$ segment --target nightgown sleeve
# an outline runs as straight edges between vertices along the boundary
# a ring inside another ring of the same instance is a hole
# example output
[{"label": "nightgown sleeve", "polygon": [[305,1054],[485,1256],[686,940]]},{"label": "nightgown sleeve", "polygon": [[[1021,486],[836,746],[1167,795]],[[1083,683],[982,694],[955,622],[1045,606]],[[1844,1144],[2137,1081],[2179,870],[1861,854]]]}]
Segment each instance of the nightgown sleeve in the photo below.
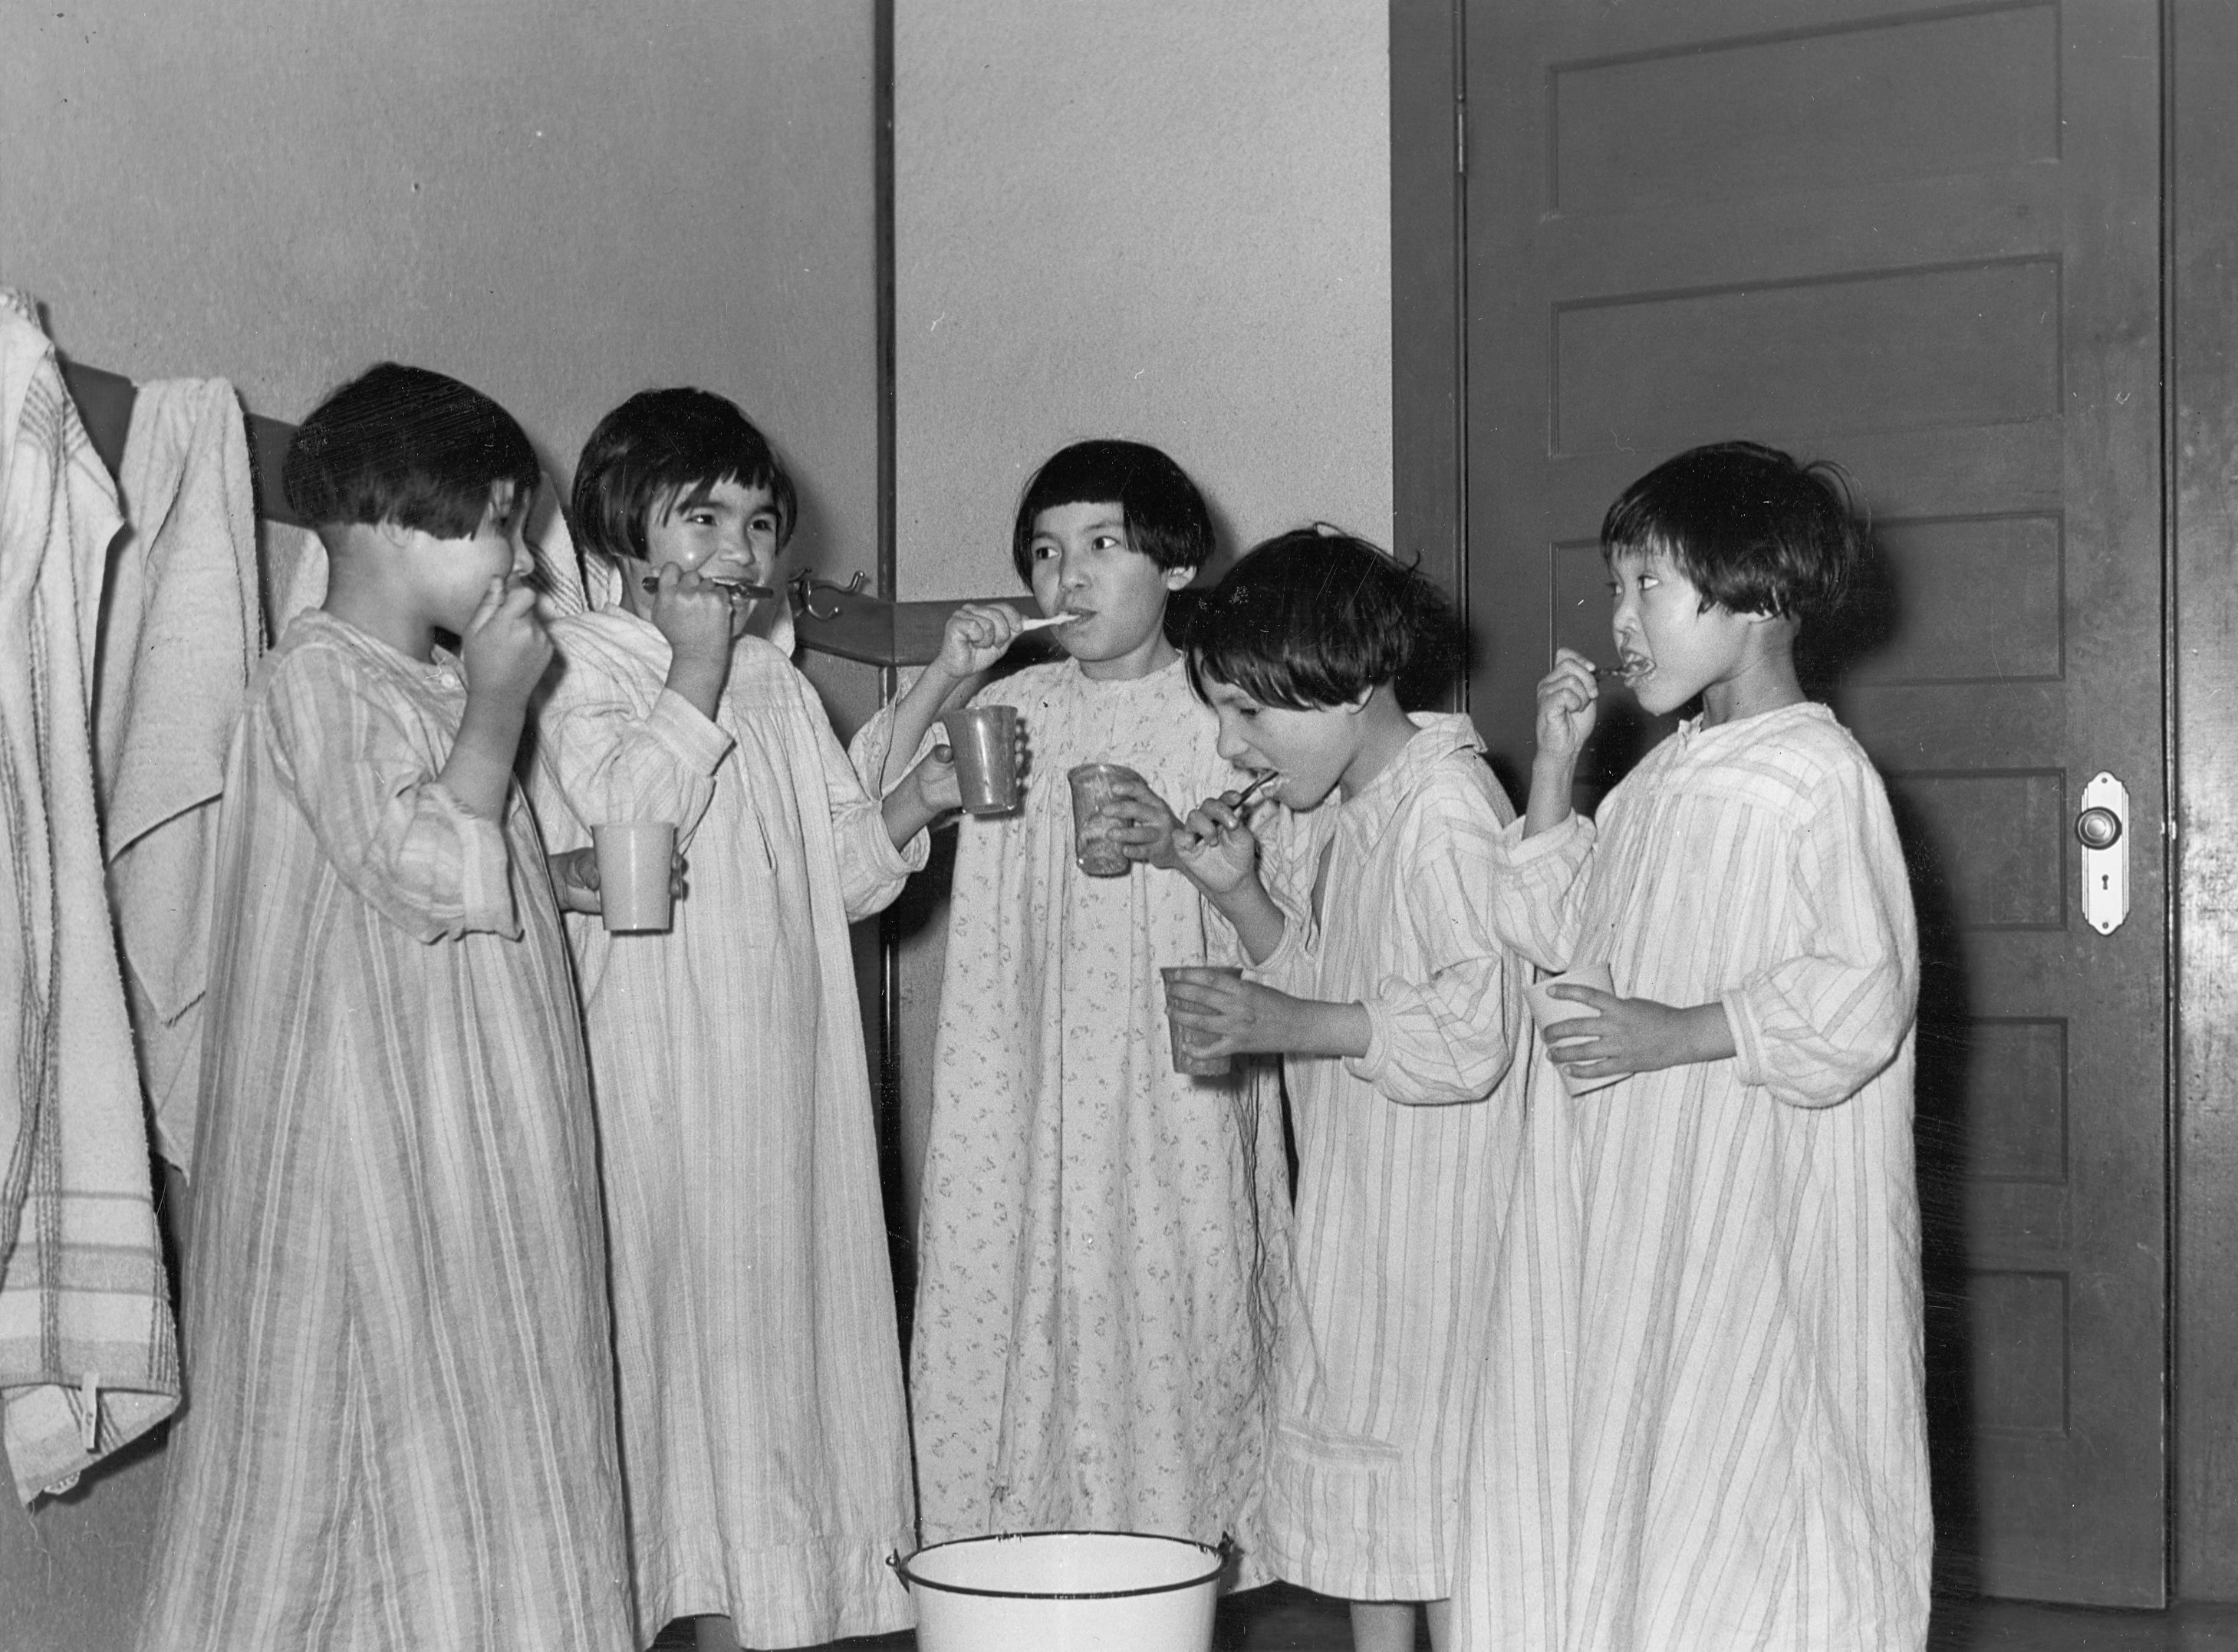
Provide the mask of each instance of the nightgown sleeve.
[{"label": "nightgown sleeve", "polygon": [[1586,878],[1597,851],[1598,834],[1595,823],[1574,813],[1561,823],[1527,839],[1520,816],[1505,824],[1483,868],[1491,885],[1486,906],[1495,934],[1524,961],[1556,973],[1569,968],[1579,939]]},{"label": "nightgown sleeve", "polygon": [[1786,868],[1805,950],[1753,975],[1720,995],[1736,1041],[1738,1077],[1791,1106],[1820,1107],[1839,1103],[1856,1093],[1894,1059],[1915,1020],[1917,987],[1917,938],[1908,879],[1886,798],[1877,777],[1861,761],[1833,770],[1811,792],[1811,808],[1801,825]]},{"label": "nightgown sleeve", "polygon": [[1443,1104],[1482,1099],[1500,1082],[1514,1056],[1521,1006],[1511,959],[1493,924],[1493,909],[1500,877],[1493,871],[1505,809],[1457,785],[1429,790],[1409,824],[1410,843],[1405,862],[1411,869],[1390,921],[1404,924],[1422,969],[1384,977],[1363,999],[1372,1030],[1366,1054],[1345,1061],[1347,1070],[1391,1100],[1406,1104]]},{"label": "nightgown sleeve", "polygon": [[480,816],[465,807],[439,777],[441,757],[431,757],[398,706],[325,650],[298,650],[275,673],[242,730],[242,737],[262,743],[272,770],[289,790],[325,856],[342,882],[404,933],[427,944],[483,931],[517,940],[521,933],[511,882],[513,869],[501,822]]},{"label": "nightgown sleeve", "polygon": [[[861,788],[879,799],[892,789],[882,786],[881,780],[891,750],[895,709],[922,671],[903,677],[893,699],[881,707],[860,727],[848,746],[846,754],[858,778]],[[941,727],[937,720],[921,741],[910,767],[939,743]]]},{"label": "nightgown sleeve", "polygon": [[[799,715],[811,731],[821,770],[837,856],[842,902],[851,922],[882,910],[897,896],[909,876],[926,865],[930,847],[929,830],[921,829],[902,849],[893,845],[883,817],[881,799],[872,795],[837,737],[814,687],[797,671],[791,677],[799,701]],[[883,767],[883,748],[877,766]]]},{"label": "nightgown sleeve", "polygon": [[[537,708],[539,800],[549,844],[557,849],[587,843],[591,826],[619,821],[668,821],[677,824],[679,849],[686,849],[712,797],[717,770],[734,743],[731,736],[679,695],[663,686],[648,710],[640,711],[639,698],[599,670],[593,657],[579,653]],[[550,801],[554,791],[573,828],[563,829]]]}]

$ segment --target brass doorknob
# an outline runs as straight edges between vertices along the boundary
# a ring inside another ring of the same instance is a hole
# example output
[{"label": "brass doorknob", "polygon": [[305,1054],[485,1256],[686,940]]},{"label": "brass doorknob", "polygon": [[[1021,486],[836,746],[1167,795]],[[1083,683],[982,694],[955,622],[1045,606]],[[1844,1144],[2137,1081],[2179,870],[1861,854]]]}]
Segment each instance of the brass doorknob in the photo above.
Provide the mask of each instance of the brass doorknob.
[{"label": "brass doorknob", "polygon": [[2102,805],[2083,809],[2076,819],[2075,831],[2079,842],[2087,849],[2100,850],[2109,849],[2121,838],[2123,823],[2115,811]]}]

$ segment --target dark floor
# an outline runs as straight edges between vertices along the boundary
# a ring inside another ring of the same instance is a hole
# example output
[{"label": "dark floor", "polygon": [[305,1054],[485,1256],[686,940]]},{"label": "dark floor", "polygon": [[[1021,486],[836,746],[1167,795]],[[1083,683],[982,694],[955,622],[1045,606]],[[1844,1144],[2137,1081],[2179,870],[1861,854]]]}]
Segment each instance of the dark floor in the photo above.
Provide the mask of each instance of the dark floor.
[{"label": "dark floor", "polygon": [[[2111,1611],[2003,1602],[1939,1601],[1930,1635],[1930,1652],[2238,1652],[2238,1606],[2193,1604],[2156,1613]],[[1281,1583],[1223,1601],[1215,1635],[1215,1652],[1350,1652],[1349,1622],[1344,1604]],[[915,1638],[907,1634],[837,1643],[836,1652],[910,1652]],[[677,1624],[658,1643],[662,1649],[691,1647],[689,1625]]]}]

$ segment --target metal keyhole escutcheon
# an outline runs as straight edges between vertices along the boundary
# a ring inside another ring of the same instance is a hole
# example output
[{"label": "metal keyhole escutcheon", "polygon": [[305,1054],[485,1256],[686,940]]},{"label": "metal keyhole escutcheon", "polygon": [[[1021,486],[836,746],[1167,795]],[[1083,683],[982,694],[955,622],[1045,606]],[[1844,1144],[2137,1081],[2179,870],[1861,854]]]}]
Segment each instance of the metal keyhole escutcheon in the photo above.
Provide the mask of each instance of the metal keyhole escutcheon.
[{"label": "metal keyhole escutcheon", "polygon": [[2101,935],[2111,935],[2125,920],[2129,908],[2128,827],[2130,802],[2126,787],[2110,773],[2100,772],[2082,790],[2073,828],[2080,846],[2082,909],[2085,922]]}]

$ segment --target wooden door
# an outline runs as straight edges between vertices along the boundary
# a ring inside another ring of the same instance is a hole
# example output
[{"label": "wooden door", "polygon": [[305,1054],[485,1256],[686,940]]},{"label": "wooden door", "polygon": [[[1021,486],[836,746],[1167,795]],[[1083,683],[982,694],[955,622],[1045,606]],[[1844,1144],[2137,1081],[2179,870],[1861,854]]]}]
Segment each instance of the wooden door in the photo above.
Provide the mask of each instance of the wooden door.
[{"label": "wooden door", "polygon": [[[1478,0],[1467,12],[1468,602],[1482,656],[1469,704],[1512,783],[1527,772],[1532,688],[1558,641],[1611,658],[1598,520],[1624,485],[1685,446],[1741,435],[1844,465],[1877,526],[1877,574],[1864,603],[1814,664],[1820,683],[1886,775],[1914,873],[1923,946],[1918,1144],[1930,1300],[1930,1371],[1941,1582],[1998,1595],[2134,1606],[2163,1600],[2166,1059],[2157,7],[2131,0],[1927,7],[1867,0],[1660,0],[1654,5]],[[2082,924],[2073,823],[2082,784],[2104,769],[2129,790],[2132,909],[2111,936]],[[1580,805],[1589,805],[1656,734],[1635,715],[1611,717]]]}]

